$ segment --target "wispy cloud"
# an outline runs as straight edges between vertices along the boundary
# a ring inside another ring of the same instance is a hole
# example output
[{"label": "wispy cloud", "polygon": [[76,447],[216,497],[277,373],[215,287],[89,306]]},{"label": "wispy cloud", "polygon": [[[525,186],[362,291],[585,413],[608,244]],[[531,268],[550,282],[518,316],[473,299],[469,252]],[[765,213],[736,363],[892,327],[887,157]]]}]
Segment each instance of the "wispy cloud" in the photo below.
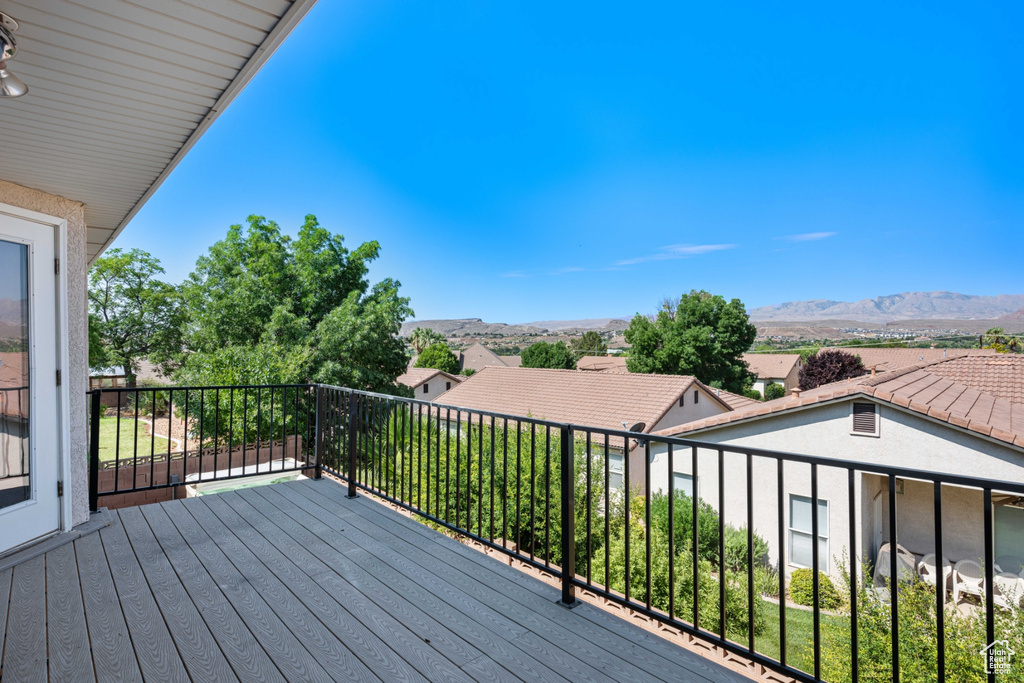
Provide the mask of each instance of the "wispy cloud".
[{"label": "wispy cloud", "polygon": [[551,271],[551,274],[557,275],[580,272],[583,272],[587,269],[580,267],[563,267]]},{"label": "wispy cloud", "polygon": [[775,239],[780,239],[792,242],[799,242],[816,241],[828,238],[837,235],[837,232],[812,232],[778,237]]},{"label": "wispy cloud", "polygon": [[731,244],[715,244],[697,245],[677,244],[659,248],[656,253],[619,261],[614,264],[619,266],[634,265],[647,262],[680,259],[687,258],[712,252],[726,250],[734,248],[739,245]]}]

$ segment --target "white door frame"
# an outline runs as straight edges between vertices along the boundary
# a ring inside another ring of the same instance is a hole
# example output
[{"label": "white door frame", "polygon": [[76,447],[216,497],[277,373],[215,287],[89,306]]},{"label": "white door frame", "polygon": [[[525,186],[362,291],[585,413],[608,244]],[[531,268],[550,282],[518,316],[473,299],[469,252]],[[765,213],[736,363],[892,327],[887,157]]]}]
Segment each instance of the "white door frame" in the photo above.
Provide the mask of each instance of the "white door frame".
[{"label": "white door frame", "polygon": [[[64,496],[59,502],[59,531],[68,531],[72,528],[73,497],[82,493],[75,490],[83,485],[88,492],[88,481],[76,482],[72,479],[70,455],[70,391],[71,378],[69,367],[68,278],[67,274],[68,234],[67,220],[14,206],[0,203],[0,213],[53,229],[55,233],[54,251],[60,265],[56,286],[56,337],[54,347],[57,368],[61,375],[61,384],[57,387],[58,407],[57,415],[58,468],[59,475],[64,483]],[[87,314],[83,310],[83,316],[87,319]],[[87,333],[83,341],[87,343]],[[87,462],[85,472],[89,472]]]}]

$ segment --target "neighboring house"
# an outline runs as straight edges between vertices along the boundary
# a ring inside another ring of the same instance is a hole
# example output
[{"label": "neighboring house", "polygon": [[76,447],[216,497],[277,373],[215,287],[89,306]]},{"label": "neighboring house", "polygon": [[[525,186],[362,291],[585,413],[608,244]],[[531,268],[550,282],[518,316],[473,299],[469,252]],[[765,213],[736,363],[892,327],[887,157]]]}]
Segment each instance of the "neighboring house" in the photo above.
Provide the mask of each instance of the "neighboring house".
[{"label": "neighboring house", "polygon": [[406,386],[413,390],[413,397],[420,400],[430,401],[447,391],[460,382],[461,378],[436,369],[426,368],[412,368],[396,379],[396,383]]},{"label": "neighboring house", "polygon": [[475,343],[466,349],[458,353],[460,364],[460,371],[468,369],[478,372],[486,367],[520,367],[522,362],[520,356],[500,356],[479,343]]},{"label": "neighboring house", "polygon": [[[436,403],[477,410],[542,419],[610,430],[629,429],[639,424],[636,431],[643,433],[664,429],[730,411],[730,405],[716,392],[691,376],[643,374],[625,374],[530,368],[513,368],[488,366],[437,398]],[[621,486],[624,457],[622,438],[609,440],[613,485]],[[630,478],[643,475],[642,450],[632,445]],[[594,436],[594,442],[602,443],[602,437]]]},{"label": "neighboring house", "polygon": [[951,358],[979,355],[995,355],[997,351],[990,349],[903,348],[868,348],[846,347],[823,347],[818,351],[835,350],[844,351],[859,356],[866,370],[878,373],[886,372],[912,365],[935,362]]},{"label": "neighboring house", "polygon": [[29,403],[30,430],[19,439],[28,467],[21,473],[4,464],[0,475],[0,511],[0,553],[89,520],[86,393],[88,388],[87,271],[315,3],[311,0],[263,3],[259,7],[230,0],[209,0],[200,4],[178,0],[114,6],[110,3],[36,0],[3,9],[21,20],[16,56],[8,68],[27,83],[28,93],[20,97],[0,97],[0,112],[5,140],[16,141],[17,150],[5,149],[0,175],[0,292],[26,292],[16,299],[0,297],[0,350],[21,344],[34,350],[26,374],[0,379],[0,391],[19,394]]},{"label": "neighboring house", "polygon": [[782,385],[787,393],[799,385],[800,354],[745,353],[742,357],[749,369],[757,377],[752,388],[764,396],[766,387],[771,383]]},{"label": "neighboring house", "polygon": [[626,358],[622,357],[606,356],[583,356],[577,362],[576,369],[583,371],[604,372],[625,373],[629,372],[626,365]]},{"label": "neighboring house", "polygon": [[[909,366],[874,376],[859,377],[667,429],[659,433],[696,440],[792,452],[909,469],[1016,482],[1024,480],[1024,356],[972,355]],[[773,563],[781,557],[787,570],[810,564],[810,467],[790,462],[784,471],[786,548],[778,547],[777,473],[775,460],[754,458],[755,530],[768,541]],[[984,526],[981,490],[946,486],[943,493],[943,547],[947,560],[978,560],[984,556]],[[818,475],[822,569],[837,577],[841,569],[835,562],[847,548],[850,536],[847,471],[820,467]],[[854,515],[859,559],[874,561],[882,544],[889,542],[888,482],[885,477],[864,473],[856,474]],[[933,551],[934,506],[931,483],[899,479],[896,486],[898,543],[919,557]],[[995,557],[1024,557],[1024,499],[994,495]],[[718,507],[717,452],[701,449],[698,462],[698,491],[701,498]],[[738,527],[746,524],[746,493],[726,476],[726,520]],[[665,491],[668,486],[665,447],[658,446],[652,460],[652,489]],[[691,477],[690,459],[675,459],[675,477]],[[727,472],[746,471],[740,460],[727,460]]]}]

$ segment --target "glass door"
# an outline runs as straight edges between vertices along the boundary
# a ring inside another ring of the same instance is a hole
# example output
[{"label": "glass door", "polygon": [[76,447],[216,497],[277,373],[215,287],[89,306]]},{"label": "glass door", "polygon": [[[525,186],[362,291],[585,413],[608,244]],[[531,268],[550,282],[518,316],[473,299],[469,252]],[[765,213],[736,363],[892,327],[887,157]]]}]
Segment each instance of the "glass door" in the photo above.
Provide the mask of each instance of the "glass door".
[{"label": "glass door", "polygon": [[59,502],[57,490],[60,468],[57,434],[58,397],[56,386],[56,278],[53,267],[54,249],[53,228],[0,213],[0,553],[59,529]]}]

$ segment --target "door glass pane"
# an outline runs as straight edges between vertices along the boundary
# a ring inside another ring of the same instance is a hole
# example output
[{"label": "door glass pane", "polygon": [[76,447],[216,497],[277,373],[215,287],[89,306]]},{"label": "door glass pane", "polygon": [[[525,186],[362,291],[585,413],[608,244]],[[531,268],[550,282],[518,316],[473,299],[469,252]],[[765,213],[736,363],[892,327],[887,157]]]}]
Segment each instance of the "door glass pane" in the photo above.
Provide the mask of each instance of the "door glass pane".
[{"label": "door glass pane", "polygon": [[28,248],[24,245],[0,240],[0,509],[28,500],[31,496],[30,478],[29,417],[29,354]]}]

